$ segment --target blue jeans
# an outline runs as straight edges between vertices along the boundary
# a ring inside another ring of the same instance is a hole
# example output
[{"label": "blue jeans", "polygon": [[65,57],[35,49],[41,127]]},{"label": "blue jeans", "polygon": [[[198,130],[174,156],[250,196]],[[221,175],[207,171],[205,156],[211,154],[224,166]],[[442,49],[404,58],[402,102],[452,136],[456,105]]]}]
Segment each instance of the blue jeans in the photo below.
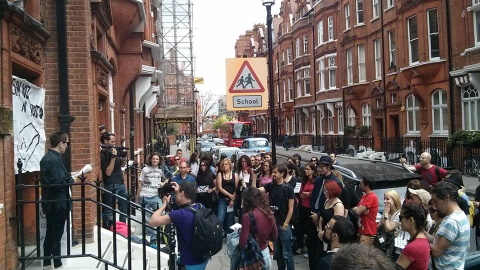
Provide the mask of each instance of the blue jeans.
[{"label": "blue jeans", "polygon": [[[126,187],[122,182],[117,184],[105,184],[104,187],[105,189],[113,192],[113,188],[116,188],[115,194],[126,199],[125,200],[117,198],[108,193],[104,193],[103,200],[104,204],[109,206],[114,209],[116,209],[114,202],[117,202],[118,204],[119,211],[125,215],[120,214],[119,221],[126,222],[127,204],[128,195]],[[103,216],[102,214],[104,220],[112,220],[112,215],[113,211],[107,207],[103,207]]]},{"label": "blue jeans", "polygon": [[[142,196],[139,198],[139,202],[143,204],[145,204],[145,208],[154,212],[162,206],[162,199],[160,199],[158,195],[156,196],[150,197],[146,197]],[[150,237],[150,241],[152,244],[156,244],[156,231],[148,227],[146,227],[146,234]],[[145,218],[147,225],[151,217],[151,215],[149,212],[145,212]]]},{"label": "blue jeans", "polygon": [[227,207],[228,207],[231,200],[230,199],[222,198],[218,198],[217,204],[218,208],[218,218],[223,227],[224,231],[224,232],[231,233],[232,231],[230,228],[230,226],[234,225],[234,212],[232,211],[227,213]]},{"label": "blue jeans", "polygon": [[206,266],[209,260],[208,258],[206,261],[200,264],[196,265],[185,265],[185,269],[188,270],[202,270],[206,269]]},{"label": "blue jeans", "polygon": [[290,224],[286,230],[283,230],[282,227],[277,225],[278,234],[278,238],[274,243],[274,257],[277,262],[278,270],[284,270],[286,269],[291,270],[295,270],[293,254],[291,247],[292,235],[292,230]]}]

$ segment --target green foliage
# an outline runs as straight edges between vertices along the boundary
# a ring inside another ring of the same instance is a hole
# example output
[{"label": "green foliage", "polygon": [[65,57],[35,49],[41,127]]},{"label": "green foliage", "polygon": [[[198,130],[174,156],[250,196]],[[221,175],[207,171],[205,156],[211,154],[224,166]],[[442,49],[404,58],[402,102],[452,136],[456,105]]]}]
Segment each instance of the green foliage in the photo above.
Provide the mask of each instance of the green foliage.
[{"label": "green foliage", "polygon": [[214,130],[218,130],[222,124],[229,121],[233,121],[235,119],[231,116],[225,115],[223,115],[221,116],[215,120],[213,124],[213,128]]},{"label": "green foliage", "polygon": [[166,131],[168,135],[177,135],[179,134],[180,124],[176,123],[168,123],[167,125],[167,129]]},{"label": "green foliage", "polygon": [[479,148],[480,146],[480,131],[471,131],[462,130],[455,132],[448,140],[448,146],[451,147],[459,146],[460,145],[470,147]]},{"label": "green foliage", "polygon": [[359,137],[370,137],[372,133],[371,132],[371,128],[369,126],[365,126],[363,125],[359,127],[357,133]]},{"label": "green foliage", "polygon": [[354,126],[345,126],[344,129],[344,135],[347,136],[354,136],[356,134],[356,130]]}]

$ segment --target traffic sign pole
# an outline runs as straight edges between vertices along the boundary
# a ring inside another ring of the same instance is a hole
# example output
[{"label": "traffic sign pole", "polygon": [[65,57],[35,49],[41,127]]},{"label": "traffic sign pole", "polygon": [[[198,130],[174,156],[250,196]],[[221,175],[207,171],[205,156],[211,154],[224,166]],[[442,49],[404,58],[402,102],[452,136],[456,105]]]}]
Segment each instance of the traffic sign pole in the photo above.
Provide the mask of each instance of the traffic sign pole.
[{"label": "traffic sign pole", "polygon": [[268,46],[268,59],[269,95],[270,122],[271,146],[272,161],[275,166],[276,164],[276,130],[275,122],[276,120],[274,110],[274,98],[273,75],[273,57],[272,34],[272,24],[271,5],[266,6],[267,10],[267,24]]}]

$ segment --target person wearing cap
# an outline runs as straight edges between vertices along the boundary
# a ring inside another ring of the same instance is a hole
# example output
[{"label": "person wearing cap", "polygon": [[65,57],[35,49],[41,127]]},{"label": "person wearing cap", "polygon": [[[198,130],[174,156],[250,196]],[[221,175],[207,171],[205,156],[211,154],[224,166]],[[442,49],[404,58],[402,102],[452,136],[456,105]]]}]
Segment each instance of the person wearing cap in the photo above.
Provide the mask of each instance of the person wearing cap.
[{"label": "person wearing cap", "polygon": [[[431,199],[431,196],[429,192],[423,189],[413,189],[409,188],[408,191],[410,194],[410,198],[405,202],[410,203],[415,203],[421,205],[428,213],[429,206],[428,204]],[[433,223],[433,221],[430,216],[431,215],[427,215],[427,225],[426,230],[428,231],[431,227]]]},{"label": "person wearing cap", "polygon": [[406,158],[400,158],[400,162],[402,166],[412,171],[420,174],[425,181],[431,186],[433,186],[442,179],[446,177],[447,171],[439,166],[431,164],[431,155],[427,152],[425,152],[420,155],[419,160],[420,164],[417,164],[413,166],[406,165]]}]

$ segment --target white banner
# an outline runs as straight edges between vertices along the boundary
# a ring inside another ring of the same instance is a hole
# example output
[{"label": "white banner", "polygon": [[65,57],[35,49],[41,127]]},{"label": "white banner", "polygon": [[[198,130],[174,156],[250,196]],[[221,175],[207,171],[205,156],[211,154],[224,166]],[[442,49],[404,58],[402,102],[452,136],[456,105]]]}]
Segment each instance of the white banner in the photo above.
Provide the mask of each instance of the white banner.
[{"label": "white banner", "polygon": [[40,161],[45,153],[45,130],[44,126],[45,108],[45,90],[32,84],[26,80],[13,76],[12,90],[13,102],[13,115],[14,149],[15,174],[19,173],[16,164],[19,158],[22,160],[23,164],[22,172],[40,171]]}]

